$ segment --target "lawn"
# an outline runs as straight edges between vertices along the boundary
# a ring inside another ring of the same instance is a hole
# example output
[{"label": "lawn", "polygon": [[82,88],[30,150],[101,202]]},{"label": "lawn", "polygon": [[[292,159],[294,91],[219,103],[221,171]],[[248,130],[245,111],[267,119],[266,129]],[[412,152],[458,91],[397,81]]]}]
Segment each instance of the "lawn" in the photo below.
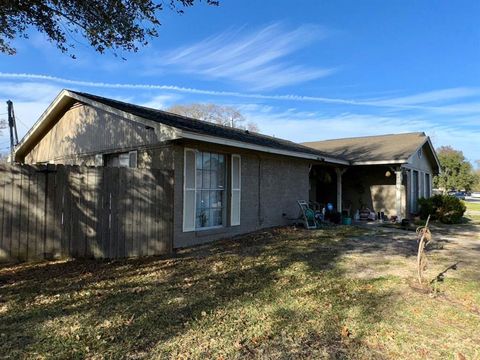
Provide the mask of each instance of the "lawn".
[{"label": "lawn", "polygon": [[480,202],[473,202],[467,201],[469,202],[465,202],[466,208],[467,206],[467,211],[480,211]]},{"label": "lawn", "polygon": [[151,258],[110,262],[74,261],[0,266],[0,358],[112,358],[121,359],[168,358],[180,359],[205,358],[316,358],[394,359],[399,358],[453,359],[461,354],[470,359],[480,358],[478,325],[480,321],[479,240],[474,225],[464,225],[461,229],[434,235],[438,240],[430,250],[429,279],[461,256],[464,262],[456,272],[448,273],[435,297],[415,283],[415,241],[411,234],[397,231],[344,227],[307,231],[282,228],[181,251],[173,258]]}]

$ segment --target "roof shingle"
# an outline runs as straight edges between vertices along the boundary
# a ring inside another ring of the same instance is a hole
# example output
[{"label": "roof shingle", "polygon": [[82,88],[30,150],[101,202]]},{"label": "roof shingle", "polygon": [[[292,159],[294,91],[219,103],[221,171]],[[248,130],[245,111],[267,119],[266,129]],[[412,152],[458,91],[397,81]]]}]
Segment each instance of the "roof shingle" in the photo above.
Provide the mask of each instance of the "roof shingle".
[{"label": "roof shingle", "polygon": [[[272,148],[276,149],[316,155],[320,157],[325,157],[334,158],[336,157],[323,151],[286,140],[247,131],[219,125],[196,119],[186,117],[160,110],[127,103],[86,93],[69,90],[71,92],[92,100],[117,109],[143,118],[161,123],[165,125],[200,134],[213,136]],[[339,160],[344,160],[342,157],[338,157]]]},{"label": "roof shingle", "polygon": [[326,152],[335,157],[340,157],[352,162],[406,160],[428,139],[424,132],[413,132],[415,133],[392,134],[376,136],[358,137],[301,143],[304,145],[320,151]]}]

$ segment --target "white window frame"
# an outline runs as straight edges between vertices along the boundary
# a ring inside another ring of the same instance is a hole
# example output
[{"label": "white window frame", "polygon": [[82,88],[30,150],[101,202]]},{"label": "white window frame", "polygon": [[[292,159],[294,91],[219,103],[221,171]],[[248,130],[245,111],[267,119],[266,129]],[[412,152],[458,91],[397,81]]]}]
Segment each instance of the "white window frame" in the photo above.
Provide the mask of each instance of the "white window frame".
[{"label": "white window frame", "polygon": [[[241,156],[237,154],[234,154],[230,157],[232,158],[231,165],[231,175],[230,198],[230,226],[239,226],[241,222],[241,181],[242,177],[241,174],[242,165],[241,160]],[[238,188],[233,188],[233,178],[234,174],[233,159],[238,159]],[[238,205],[238,219],[233,219],[234,209],[234,205]],[[239,204],[234,204],[233,198],[234,192],[238,192],[238,203]]]},{"label": "white window frame", "polygon": [[[183,184],[183,232],[190,232],[196,230],[195,224],[196,224],[196,168],[196,150],[189,148],[184,148],[184,161]],[[194,155],[194,161],[195,167],[193,188],[187,188],[186,174],[187,170],[187,154],[190,150]],[[193,217],[193,226],[191,227],[186,226],[186,209],[187,205],[186,203],[187,199],[186,192],[194,190]]]},{"label": "white window frame", "polygon": [[[183,222],[182,227],[184,232],[202,231],[221,228],[225,227],[225,218],[223,214],[222,224],[213,226],[197,228],[196,226],[197,208],[196,199],[197,201],[197,170],[196,166],[197,160],[197,154],[203,151],[190,148],[184,148],[184,161],[183,184]],[[194,156],[194,177],[193,188],[187,188],[186,174],[187,172],[187,162],[186,158],[189,151],[193,152]],[[186,195],[187,191],[194,191],[193,208],[193,226],[191,227],[186,226],[186,214],[187,216],[186,207],[187,197]],[[223,201],[226,201],[227,192],[226,186],[224,186],[223,193]],[[224,204],[223,208],[224,212],[226,208]],[[220,154],[224,156],[224,162],[225,160],[225,154]],[[226,166],[225,161],[223,166]],[[224,171],[224,175],[226,174]]]}]

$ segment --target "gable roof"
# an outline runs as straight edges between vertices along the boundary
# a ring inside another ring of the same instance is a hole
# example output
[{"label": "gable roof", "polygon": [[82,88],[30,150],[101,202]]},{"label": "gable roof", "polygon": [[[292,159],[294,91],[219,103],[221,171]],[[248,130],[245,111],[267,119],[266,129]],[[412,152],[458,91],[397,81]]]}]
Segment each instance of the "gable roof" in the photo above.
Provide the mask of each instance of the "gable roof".
[{"label": "gable roof", "polygon": [[375,136],[357,137],[301,143],[304,145],[321,151],[328,152],[331,156],[343,158],[350,161],[354,165],[406,163],[412,155],[416,153],[424,144],[428,143],[437,164],[439,167],[438,159],[428,136],[422,132],[413,132],[415,133],[393,134]]},{"label": "gable roof", "polygon": [[327,153],[291,141],[233,128],[183,116],[160,110],[132,104],[91,94],[69,90],[62,91],[33,127],[24,137],[18,146],[15,152],[24,151],[22,147],[27,148],[26,143],[38,141],[34,136],[37,129],[45,128],[48,121],[55,121],[53,114],[58,114],[59,110],[55,111],[62,103],[64,107],[74,100],[94,106],[100,106],[107,111],[112,110],[162,124],[179,130],[177,138],[186,138],[217,143],[290,156],[312,159],[347,165],[350,163],[346,160],[334,157]]}]

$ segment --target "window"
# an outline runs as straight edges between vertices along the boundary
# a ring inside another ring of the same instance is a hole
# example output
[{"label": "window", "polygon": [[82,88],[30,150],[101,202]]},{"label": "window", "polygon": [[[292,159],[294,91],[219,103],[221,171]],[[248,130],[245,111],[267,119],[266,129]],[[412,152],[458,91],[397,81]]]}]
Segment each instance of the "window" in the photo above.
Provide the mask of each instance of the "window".
[{"label": "window", "polygon": [[[130,151],[130,152],[110,154],[104,155],[104,162],[105,166],[110,167],[126,167],[137,168],[137,151]],[[97,156],[96,159],[97,162]]]},{"label": "window", "polygon": [[197,229],[202,228],[208,228],[222,226],[224,222],[223,219],[224,210],[225,170],[225,155],[213,153],[196,151],[196,156],[196,217],[195,226]]},{"label": "window", "polygon": [[412,180],[411,187],[411,210],[410,212],[414,214],[417,212],[418,208],[419,188],[419,172],[413,169],[412,173],[412,177],[411,182]]},{"label": "window", "polygon": [[185,149],[184,184],[184,208],[183,231],[193,231],[197,229],[204,229],[224,226],[225,200],[225,184],[226,180],[225,161],[225,155],[216,153],[198,151],[190,149]]},{"label": "window", "polygon": [[430,175],[429,173],[425,173],[425,198],[429,198],[431,195],[431,190]]}]

